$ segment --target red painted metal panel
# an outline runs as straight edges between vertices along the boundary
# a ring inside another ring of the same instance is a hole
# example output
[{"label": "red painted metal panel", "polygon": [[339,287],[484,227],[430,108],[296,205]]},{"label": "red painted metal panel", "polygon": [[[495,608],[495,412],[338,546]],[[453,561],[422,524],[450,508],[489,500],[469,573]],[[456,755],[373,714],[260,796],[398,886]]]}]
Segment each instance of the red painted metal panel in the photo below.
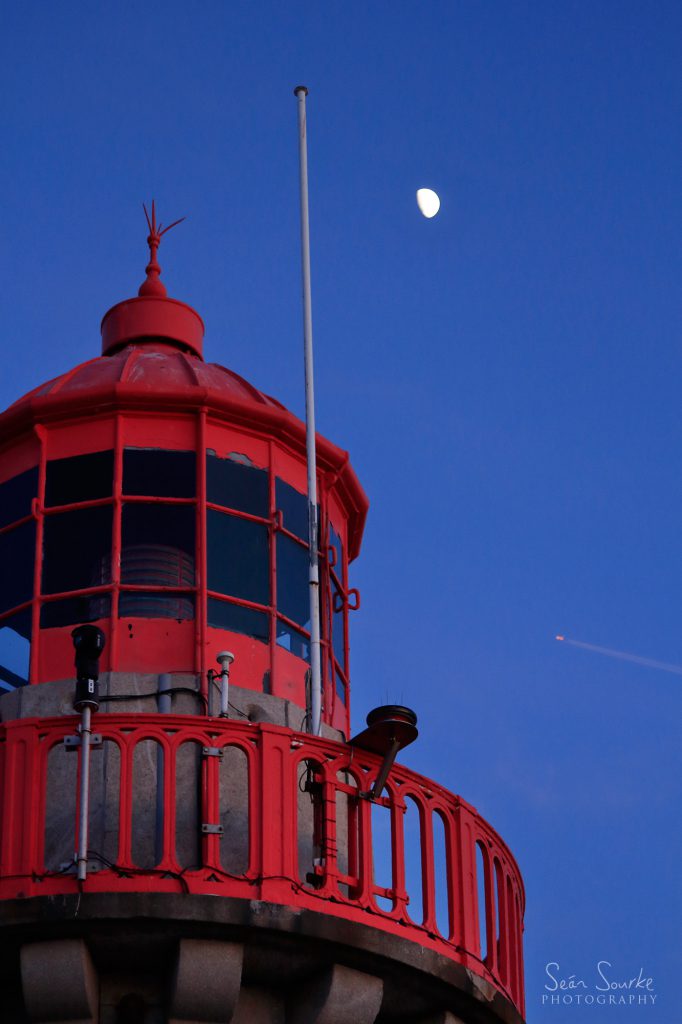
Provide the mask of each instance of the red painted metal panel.
[{"label": "red painted metal panel", "polygon": [[404,848],[404,817],[406,809],[403,796],[400,791],[396,791],[390,788],[391,836],[392,878],[395,914],[398,919],[404,921],[408,920],[407,913],[408,895],[406,885],[406,878]]},{"label": "red painted metal panel", "polygon": [[457,927],[455,940],[459,945],[472,952],[472,956],[480,963],[482,954],[480,946],[480,928],[476,871],[475,821],[468,807],[460,805],[454,811],[456,830],[455,860],[453,860],[451,874],[454,876],[457,894]]},{"label": "red painted metal panel", "polygon": [[113,449],[115,437],[115,419],[111,416],[96,416],[92,415],[88,418],[86,430],[82,421],[78,419],[64,424],[52,425],[46,432],[46,439],[48,443],[47,456],[50,460],[109,450]]},{"label": "red painted metal panel", "polygon": [[180,451],[195,449],[197,441],[196,436],[196,415],[187,414],[183,415],[162,414],[158,409],[151,408],[147,414],[141,411],[137,412],[134,416],[129,414],[122,417],[122,443],[124,447],[139,448],[155,448]]},{"label": "red painted metal panel", "polygon": [[273,445],[271,440],[259,435],[256,429],[250,429],[246,426],[236,429],[224,422],[216,419],[207,412],[206,445],[207,449],[221,458],[227,458],[235,454],[247,457],[254,466],[263,469],[269,469],[272,463],[271,450]]}]

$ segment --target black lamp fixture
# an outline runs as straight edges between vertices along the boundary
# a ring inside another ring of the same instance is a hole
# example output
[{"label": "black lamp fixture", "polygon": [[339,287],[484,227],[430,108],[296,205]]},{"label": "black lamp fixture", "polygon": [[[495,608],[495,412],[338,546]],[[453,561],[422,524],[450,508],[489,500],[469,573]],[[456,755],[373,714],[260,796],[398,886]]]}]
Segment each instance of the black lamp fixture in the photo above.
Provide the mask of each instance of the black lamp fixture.
[{"label": "black lamp fixture", "polygon": [[105,635],[100,628],[92,625],[87,624],[76,627],[71,634],[75,652],[76,684],[76,693],[74,701],[74,709],[80,712],[87,706],[96,711],[99,707],[98,683],[99,677],[99,660],[105,645]]},{"label": "black lamp fixture", "polygon": [[414,741],[418,735],[416,713],[407,707],[398,705],[387,705],[373,709],[367,716],[367,728],[349,741],[350,745],[383,756],[383,762],[373,786],[371,790],[360,794],[365,799],[375,800],[380,797],[392,766],[399,751]]}]

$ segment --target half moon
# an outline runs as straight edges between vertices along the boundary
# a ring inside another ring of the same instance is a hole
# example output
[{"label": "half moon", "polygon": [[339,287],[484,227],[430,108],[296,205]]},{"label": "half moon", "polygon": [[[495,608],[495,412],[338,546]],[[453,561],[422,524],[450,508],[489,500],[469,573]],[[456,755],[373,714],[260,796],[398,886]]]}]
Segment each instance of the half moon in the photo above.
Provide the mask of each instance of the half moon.
[{"label": "half moon", "polygon": [[436,192],[427,188],[422,188],[417,190],[416,195],[417,202],[419,209],[423,216],[430,219],[436,215],[440,208],[440,199]]}]

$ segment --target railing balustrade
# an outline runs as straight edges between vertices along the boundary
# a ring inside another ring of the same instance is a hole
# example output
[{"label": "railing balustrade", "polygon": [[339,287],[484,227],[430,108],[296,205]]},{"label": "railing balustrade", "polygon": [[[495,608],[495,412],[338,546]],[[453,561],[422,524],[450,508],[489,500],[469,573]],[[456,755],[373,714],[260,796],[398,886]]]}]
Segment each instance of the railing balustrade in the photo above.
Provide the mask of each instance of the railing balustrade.
[{"label": "railing balustrade", "polygon": [[[364,923],[411,940],[459,962],[500,989],[523,1015],[522,929],[525,896],[519,868],[504,842],[470,805],[437,784],[398,764],[392,769],[382,797],[373,803],[366,798],[382,760],[345,744],[272,725],[171,715],[101,713],[93,719],[93,730],[102,736],[102,747],[92,752],[91,775],[89,872],[84,892],[147,891],[207,894],[297,906]],[[72,861],[76,847],[77,761],[81,753],[66,750],[64,739],[77,733],[77,717],[16,720],[0,726],[0,899],[78,892]]]}]

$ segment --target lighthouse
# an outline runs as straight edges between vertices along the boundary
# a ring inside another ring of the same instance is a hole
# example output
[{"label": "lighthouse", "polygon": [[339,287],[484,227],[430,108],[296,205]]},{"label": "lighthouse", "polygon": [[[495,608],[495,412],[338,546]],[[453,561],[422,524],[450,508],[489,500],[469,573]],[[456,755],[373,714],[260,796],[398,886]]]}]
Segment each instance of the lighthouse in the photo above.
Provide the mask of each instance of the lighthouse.
[{"label": "lighthouse", "polygon": [[236,373],[204,359],[204,323],[194,308],[167,295],[157,255],[164,229],[151,208],[147,273],[137,295],[111,307],[101,322],[101,353],[30,392],[0,415],[0,1014],[3,1024],[195,1024],[520,1024],[524,1015],[522,939],[525,896],[519,867],[503,839],[465,799],[409,769],[407,746],[417,735],[417,714],[401,706],[368,709],[366,729],[351,733],[349,631],[361,597],[349,581],[349,565],[359,554],[369,502],[344,449],[317,435],[321,681],[321,728],[312,729],[306,430],[299,418]]}]

